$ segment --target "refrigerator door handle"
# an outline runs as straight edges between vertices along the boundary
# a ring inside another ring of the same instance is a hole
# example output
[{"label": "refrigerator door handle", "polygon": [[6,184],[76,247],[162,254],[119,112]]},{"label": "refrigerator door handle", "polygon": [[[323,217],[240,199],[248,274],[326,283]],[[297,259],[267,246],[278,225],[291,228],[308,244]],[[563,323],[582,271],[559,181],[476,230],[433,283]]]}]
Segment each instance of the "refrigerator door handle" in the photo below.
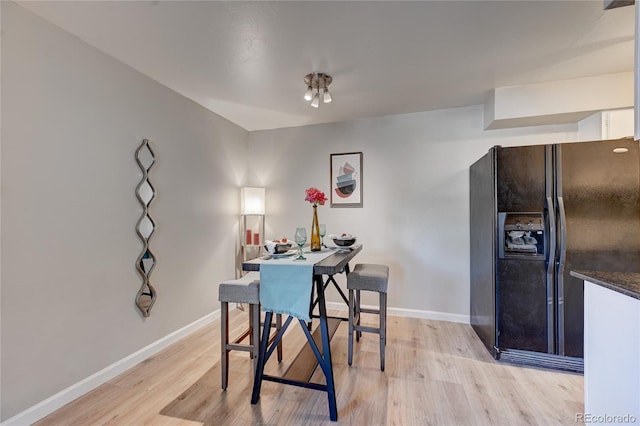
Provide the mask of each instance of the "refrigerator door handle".
[{"label": "refrigerator door handle", "polygon": [[555,322],[555,292],[554,288],[555,284],[555,267],[556,269],[555,259],[557,239],[556,232],[556,215],[552,197],[547,195],[546,199],[548,230],[548,248],[546,256],[546,299],[547,315],[547,349],[549,353],[555,353],[555,347],[556,343],[555,338],[556,331]]},{"label": "refrigerator door handle", "polygon": [[563,198],[562,196],[557,197],[558,202],[559,224],[560,227],[558,247],[559,251],[559,257],[557,267],[557,332],[558,346],[557,350],[559,355],[565,355],[564,317],[564,272],[566,264],[566,240],[567,236],[565,208]]},{"label": "refrigerator door handle", "polygon": [[556,218],[555,211],[553,203],[551,196],[546,196],[546,205],[548,217],[548,250],[546,258],[546,272],[548,277],[552,277],[555,271],[555,256],[557,239],[556,234]]},{"label": "refrigerator door handle", "polygon": [[555,353],[556,349],[556,326],[555,315],[556,311],[555,296],[556,293],[555,288],[557,237],[557,225],[556,206],[554,202],[555,193],[554,178],[554,153],[553,146],[547,146],[545,149],[545,205],[547,213],[547,223],[546,230],[548,230],[546,260],[546,286],[547,348],[547,353]]}]

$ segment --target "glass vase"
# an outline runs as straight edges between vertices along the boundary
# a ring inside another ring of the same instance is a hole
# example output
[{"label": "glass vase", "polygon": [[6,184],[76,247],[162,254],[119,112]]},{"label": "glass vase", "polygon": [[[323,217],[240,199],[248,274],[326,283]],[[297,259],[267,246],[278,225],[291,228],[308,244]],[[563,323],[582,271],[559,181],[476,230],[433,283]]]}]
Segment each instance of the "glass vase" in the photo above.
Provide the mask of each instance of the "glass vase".
[{"label": "glass vase", "polygon": [[313,206],[313,220],[311,230],[310,247],[311,251],[321,251],[321,241],[319,224],[317,212],[317,206]]}]

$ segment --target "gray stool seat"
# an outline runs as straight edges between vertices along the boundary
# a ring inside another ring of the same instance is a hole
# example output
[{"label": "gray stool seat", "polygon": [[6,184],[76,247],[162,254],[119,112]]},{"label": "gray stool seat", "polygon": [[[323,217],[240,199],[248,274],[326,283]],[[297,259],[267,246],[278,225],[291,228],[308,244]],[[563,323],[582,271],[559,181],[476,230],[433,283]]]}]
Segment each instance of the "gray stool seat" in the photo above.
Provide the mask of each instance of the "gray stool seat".
[{"label": "gray stool seat", "polygon": [[239,279],[222,282],[219,287],[219,301],[224,302],[229,302],[253,304],[259,304],[259,279],[260,277],[259,272],[249,272],[246,275]]},{"label": "gray stool seat", "polygon": [[[389,274],[389,267],[385,265],[375,264],[357,264],[352,272],[347,275],[347,286],[349,293],[349,328],[348,351],[348,364],[352,366],[353,354],[353,335],[355,330],[356,338],[358,342],[362,332],[366,332],[379,334],[380,338],[380,367],[383,372],[385,368],[386,326],[387,294]],[[361,308],[361,291],[370,291],[379,293],[379,309],[365,308]],[[371,313],[379,315],[379,327],[369,327],[360,325],[360,313]]]},{"label": "gray stool seat", "polygon": [[389,274],[389,267],[385,265],[375,264],[357,264],[352,272],[348,275],[347,284],[347,289],[374,291],[376,292],[387,293],[388,280]]},{"label": "gray stool seat", "polygon": [[[250,352],[251,357],[254,361],[254,371],[257,364],[259,351],[260,315],[259,282],[260,272],[250,272],[241,278],[222,282],[219,286],[219,300],[221,304],[221,347],[222,355],[221,359],[222,389],[226,390],[228,385],[229,365],[229,351],[236,350]],[[249,305],[249,328],[234,341],[230,343],[229,332],[229,303],[243,303]],[[275,332],[279,332],[282,324],[281,315],[276,315]],[[282,361],[282,343],[278,344],[278,361]],[[240,343],[249,336],[249,345]]]}]

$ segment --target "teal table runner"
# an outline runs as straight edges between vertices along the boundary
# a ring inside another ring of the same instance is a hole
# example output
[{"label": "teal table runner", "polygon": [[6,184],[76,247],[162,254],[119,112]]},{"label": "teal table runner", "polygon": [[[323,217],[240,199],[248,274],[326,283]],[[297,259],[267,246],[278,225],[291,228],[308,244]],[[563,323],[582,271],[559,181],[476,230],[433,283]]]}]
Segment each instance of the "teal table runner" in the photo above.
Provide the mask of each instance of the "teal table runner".
[{"label": "teal table runner", "polygon": [[305,321],[310,321],[309,309],[313,285],[313,268],[316,263],[331,255],[333,251],[323,251],[319,252],[305,252],[304,256],[308,259],[295,261],[290,258],[272,259],[260,262],[260,300],[263,311],[267,311],[294,316]]}]

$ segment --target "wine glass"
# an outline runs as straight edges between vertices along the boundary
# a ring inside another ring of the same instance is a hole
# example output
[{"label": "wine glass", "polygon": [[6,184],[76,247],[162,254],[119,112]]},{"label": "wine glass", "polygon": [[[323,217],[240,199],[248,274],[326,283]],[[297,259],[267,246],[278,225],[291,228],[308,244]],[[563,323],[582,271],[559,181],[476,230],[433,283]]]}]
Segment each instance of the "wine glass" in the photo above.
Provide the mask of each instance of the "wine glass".
[{"label": "wine glass", "polygon": [[298,253],[298,257],[293,260],[306,260],[306,259],[303,255],[302,248],[306,242],[307,240],[306,228],[296,228],[295,234],[294,239],[295,237],[295,241],[299,248]]},{"label": "wine glass", "polygon": [[321,239],[321,247],[327,248],[325,247],[328,247],[324,244],[323,239],[326,234],[326,228],[325,224],[320,224],[319,227],[319,232]]}]

